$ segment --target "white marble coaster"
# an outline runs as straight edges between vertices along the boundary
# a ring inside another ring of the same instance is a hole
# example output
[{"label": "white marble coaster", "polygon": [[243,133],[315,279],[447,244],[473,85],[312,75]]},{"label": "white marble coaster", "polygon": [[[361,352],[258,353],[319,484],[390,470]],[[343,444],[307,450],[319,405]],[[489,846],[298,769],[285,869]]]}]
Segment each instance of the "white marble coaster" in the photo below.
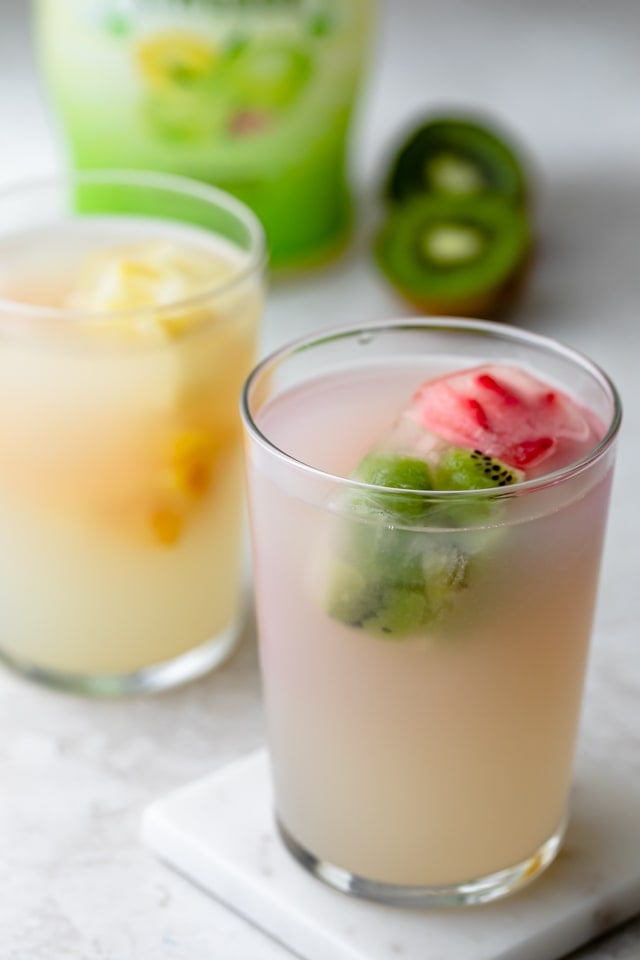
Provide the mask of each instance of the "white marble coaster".
[{"label": "white marble coaster", "polygon": [[640,783],[635,775],[613,783],[593,761],[578,773],[573,799],[571,823],[562,853],[543,877],[517,895],[497,903],[475,908],[410,911],[360,901],[331,889],[305,872],[284,849],[273,827],[271,788],[266,753],[262,750],[155,803],[146,812],[143,822],[143,840],[165,861],[306,960],[553,960],[640,910]]}]

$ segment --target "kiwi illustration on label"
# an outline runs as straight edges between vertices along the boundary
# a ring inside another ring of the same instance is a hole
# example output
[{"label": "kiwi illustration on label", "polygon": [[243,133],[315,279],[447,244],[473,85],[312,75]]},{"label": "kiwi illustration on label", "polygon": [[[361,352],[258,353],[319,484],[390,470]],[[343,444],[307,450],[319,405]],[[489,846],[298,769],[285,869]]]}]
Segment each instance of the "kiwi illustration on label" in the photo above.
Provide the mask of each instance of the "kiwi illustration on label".
[{"label": "kiwi illustration on label", "polygon": [[486,194],[472,199],[416,195],[392,210],[377,239],[375,251],[378,264],[395,288],[408,300],[428,313],[464,316],[498,317],[509,305],[527,266],[531,245],[530,228],[525,212],[500,198]]},{"label": "kiwi illustration on label", "polygon": [[527,205],[529,192],[525,167],[513,146],[493,127],[468,118],[436,117],[420,125],[402,145],[394,157],[383,193],[388,206],[386,219],[375,241],[375,255],[380,268],[401,296],[426,313],[501,319],[521,292],[531,258],[532,233]]},{"label": "kiwi illustration on label", "polygon": [[228,74],[228,82],[238,100],[247,108],[277,111],[286,107],[296,99],[312,75],[313,69],[312,60],[302,47],[281,37],[269,37],[261,39],[255,39],[243,46],[235,56],[233,65]]},{"label": "kiwi illustration on label", "polygon": [[209,138],[219,132],[226,115],[227,105],[223,97],[212,98],[210,94],[211,84],[220,73],[222,62],[221,51],[212,43],[192,31],[173,29],[155,33],[141,40],[136,49],[136,64],[143,90],[142,110],[145,121],[160,138],[175,141],[195,141]]}]

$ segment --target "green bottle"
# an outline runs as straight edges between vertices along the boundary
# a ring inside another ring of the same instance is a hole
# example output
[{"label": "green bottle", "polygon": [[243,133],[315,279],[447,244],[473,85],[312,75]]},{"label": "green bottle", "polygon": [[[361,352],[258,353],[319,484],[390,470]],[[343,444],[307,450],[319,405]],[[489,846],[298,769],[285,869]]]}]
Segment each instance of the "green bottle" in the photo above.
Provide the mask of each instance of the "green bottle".
[{"label": "green bottle", "polygon": [[111,167],[152,169],[194,177],[230,191],[254,209],[266,228],[274,268],[308,266],[337,252],[347,237],[351,217],[347,165],[348,134],[369,48],[373,22],[373,0],[36,0],[36,26],[41,67],[52,103],[61,122],[73,165],[78,169]]}]

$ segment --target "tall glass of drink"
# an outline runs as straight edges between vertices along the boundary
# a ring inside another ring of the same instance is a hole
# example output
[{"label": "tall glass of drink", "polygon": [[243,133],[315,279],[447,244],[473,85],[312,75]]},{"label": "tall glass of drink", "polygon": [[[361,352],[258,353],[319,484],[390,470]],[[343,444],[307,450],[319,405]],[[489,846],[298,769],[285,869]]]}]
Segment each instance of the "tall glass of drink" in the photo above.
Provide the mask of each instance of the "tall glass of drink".
[{"label": "tall glass of drink", "polygon": [[0,531],[0,657],[31,677],[64,688],[92,693],[117,694],[165,687],[214,667],[235,647],[241,621],[242,547],[241,421],[236,408],[241,385],[252,363],[263,298],[264,235],[255,217],[240,202],[215,189],[180,178],[142,173],[95,172],[19,187],[0,194]]},{"label": "tall glass of drink", "polygon": [[316,875],[342,890],[394,904],[469,904],[492,900],[521,887],[549,865],[560,845],[568,814],[568,795],[620,412],[616,391],[604,373],[580,354],[546,338],[492,323],[434,319],[393,322],[330,331],[285,347],[259,364],[247,382],[243,400],[260,650],[278,825],[287,849]]}]

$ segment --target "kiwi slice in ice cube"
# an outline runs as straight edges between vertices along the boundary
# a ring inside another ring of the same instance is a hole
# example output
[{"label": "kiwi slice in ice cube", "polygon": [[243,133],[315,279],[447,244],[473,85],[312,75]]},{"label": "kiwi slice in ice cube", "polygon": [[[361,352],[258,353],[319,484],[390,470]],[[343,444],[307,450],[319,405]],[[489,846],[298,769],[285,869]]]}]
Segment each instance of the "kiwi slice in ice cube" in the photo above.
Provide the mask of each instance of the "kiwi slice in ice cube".
[{"label": "kiwi slice in ice cube", "polygon": [[469,496],[454,502],[448,507],[447,514],[454,526],[473,526],[495,520],[497,503],[493,499],[474,497],[472,492],[508,486],[524,479],[525,473],[479,451],[456,447],[452,447],[445,452],[434,471],[434,483],[438,490],[469,491]]},{"label": "kiwi slice in ice cube", "polygon": [[487,194],[472,200],[448,197],[416,196],[392,210],[377,239],[375,255],[382,270],[401,295],[427,313],[450,315],[491,317],[499,315],[509,304],[528,259],[530,240],[529,224],[525,213],[502,199]]},{"label": "kiwi slice in ice cube", "polygon": [[[467,559],[457,547],[434,534],[420,534],[421,540],[417,540],[414,534],[414,544],[404,543],[408,554],[393,568],[386,567],[385,576],[378,581],[376,595],[378,600],[375,611],[363,619],[362,626],[366,631],[390,640],[399,639],[433,627],[442,620],[452,603],[455,592],[465,584]],[[429,544],[426,549],[424,537],[429,537]],[[404,536],[412,536],[405,531]]]},{"label": "kiwi slice in ice cube", "polygon": [[362,518],[346,521],[342,529],[340,546],[332,558],[326,594],[326,611],[332,618],[380,637],[393,640],[416,634],[441,620],[452,600],[455,590],[464,584],[466,559],[458,549],[437,534],[422,533],[378,523],[371,524]]},{"label": "kiwi slice in ice cube", "polygon": [[[452,607],[457,593],[466,586],[478,552],[484,550],[485,530],[480,541],[457,537],[454,529],[492,525],[500,512],[494,497],[478,496],[478,492],[509,486],[524,479],[524,473],[478,450],[451,447],[431,466],[418,458],[373,452],[364,457],[353,475],[358,479],[390,490],[352,490],[343,504],[330,564],[324,600],[329,616],[348,625],[389,640],[396,640],[431,629],[442,621]],[[421,489],[468,493],[446,505],[434,503],[414,492]],[[411,525],[428,517],[432,510],[436,524],[451,528],[440,531],[411,529]]]},{"label": "kiwi slice in ice cube", "polygon": [[[354,475],[355,479],[374,486],[390,488],[394,490],[421,491],[432,489],[431,471],[424,460],[407,456],[372,453],[364,457],[359,463]],[[365,489],[353,495],[352,507],[359,512],[377,512],[393,515],[407,520],[420,518],[428,508],[423,499],[415,494],[389,493],[382,491],[369,491]]]},{"label": "kiwi slice in ice cube", "polygon": [[423,588],[414,589],[404,586],[391,586],[381,589],[380,602],[375,612],[362,623],[363,628],[367,631],[385,636],[390,639],[399,638],[409,633],[414,632],[422,626],[427,624],[430,618],[428,599]]},{"label": "kiwi slice in ice cube", "polygon": [[421,459],[398,455],[373,453],[363,458],[354,474],[355,478],[388,490],[352,490],[343,506],[339,532],[332,557],[325,600],[328,616],[378,636],[395,639],[416,633],[440,619],[451,601],[452,592],[462,585],[466,561],[462,554],[445,537],[407,528],[428,513],[430,505],[414,491],[432,489],[431,470]]},{"label": "kiwi slice in ice cube", "polygon": [[326,598],[326,608],[331,617],[354,627],[362,627],[372,632],[402,634],[417,629],[427,618],[427,602],[420,554],[411,550],[406,540],[407,532],[391,529],[382,530],[355,519],[343,531],[346,535],[338,555],[332,558]]},{"label": "kiwi slice in ice cube", "polygon": [[524,473],[520,470],[510,466],[497,459],[483,453],[479,450],[471,450],[452,446],[443,455],[435,471],[435,484],[438,490],[481,490],[510,485],[524,479]]},{"label": "kiwi slice in ice cube", "polygon": [[526,179],[525,170],[516,150],[507,137],[492,124],[467,117],[437,117],[422,123],[404,142],[396,154],[385,189],[386,196],[393,203],[403,202],[415,194],[471,199],[488,193],[517,204],[524,200],[526,192]]}]

